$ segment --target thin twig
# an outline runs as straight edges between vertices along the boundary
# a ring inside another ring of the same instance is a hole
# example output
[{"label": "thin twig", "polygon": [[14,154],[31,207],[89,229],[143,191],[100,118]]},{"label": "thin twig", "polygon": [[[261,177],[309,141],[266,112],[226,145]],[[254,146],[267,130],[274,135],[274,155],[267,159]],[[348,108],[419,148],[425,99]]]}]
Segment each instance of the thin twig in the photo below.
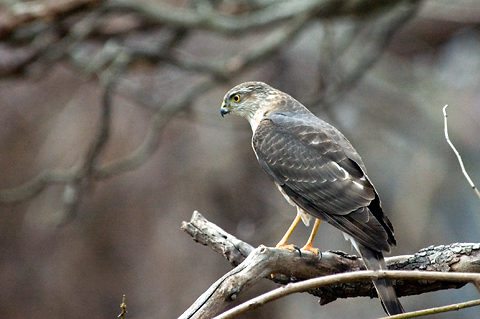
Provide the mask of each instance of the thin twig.
[{"label": "thin twig", "polygon": [[123,319],[125,318],[126,313],[128,313],[127,308],[127,304],[126,306],[125,299],[126,299],[125,295],[123,295],[122,302],[120,306],[122,310],[120,314],[116,317]]},{"label": "thin twig", "polygon": [[479,198],[480,200],[480,193],[471,179],[466,170],[463,163],[461,156],[449,138],[448,132],[448,128],[447,117],[446,109],[448,105],[445,105],[442,110],[443,111],[444,119],[444,127],[445,137],[447,142],[450,146],[456,155],[461,168],[461,170],[467,180],[467,181],[474,191]]},{"label": "thin twig", "polygon": [[267,303],[291,294],[295,293],[308,291],[316,288],[336,283],[367,280],[380,279],[420,280],[429,281],[443,281],[466,282],[480,282],[480,274],[464,273],[423,272],[415,271],[359,271],[355,272],[338,274],[319,278],[315,278],[296,283],[293,283],[273,290],[239,305],[213,318],[216,319],[231,319],[250,310],[257,308]]},{"label": "thin twig", "polygon": [[480,305],[480,299],[470,301],[458,303],[445,306],[432,308],[409,312],[402,314],[387,317],[379,318],[380,319],[402,319],[418,317],[433,314],[446,312],[453,311],[457,311],[465,308],[472,307]]}]

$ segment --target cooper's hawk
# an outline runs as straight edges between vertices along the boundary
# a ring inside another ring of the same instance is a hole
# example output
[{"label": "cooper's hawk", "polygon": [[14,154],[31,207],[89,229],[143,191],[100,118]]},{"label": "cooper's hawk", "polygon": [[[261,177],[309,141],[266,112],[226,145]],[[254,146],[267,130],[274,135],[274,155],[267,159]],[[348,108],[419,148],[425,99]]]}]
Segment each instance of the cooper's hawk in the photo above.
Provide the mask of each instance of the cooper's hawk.
[{"label": "cooper's hawk", "polygon": [[[366,174],[366,169],[359,155],[343,134],[331,125],[318,118],[299,102],[289,95],[261,82],[247,82],[234,87],[225,95],[221,109],[222,116],[228,113],[238,115],[248,120],[253,132],[252,145],[258,161],[263,169],[289,202],[297,207],[297,216],[285,235],[276,247],[292,249],[293,245],[286,245],[288,238],[301,218],[308,227],[310,216],[317,218],[314,227],[304,249],[319,253],[311,245],[321,220],[326,221],[341,230],[361,255],[368,269],[386,269],[383,252],[390,252],[390,248],[396,244],[392,224],[382,210],[379,197],[373,185]],[[381,279],[373,282],[388,315],[402,313],[403,309],[397,297],[390,281]]]}]

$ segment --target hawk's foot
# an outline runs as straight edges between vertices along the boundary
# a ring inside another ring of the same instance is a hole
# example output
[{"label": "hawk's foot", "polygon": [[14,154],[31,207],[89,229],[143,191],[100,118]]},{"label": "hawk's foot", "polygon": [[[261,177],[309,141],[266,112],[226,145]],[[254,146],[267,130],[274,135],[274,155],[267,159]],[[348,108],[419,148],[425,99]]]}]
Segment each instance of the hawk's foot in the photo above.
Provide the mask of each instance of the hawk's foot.
[{"label": "hawk's foot", "polygon": [[310,244],[306,244],[305,246],[301,248],[301,250],[306,251],[312,252],[314,254],[318,256],[319,254],[319,249],[317,248],[312,247]]},{"label": "hawk's foot", "polygon": [[291,244],[278,244],[274,247],[280,249],[285,249],[293,251],[298,251],[301,257],[301,251],[299,247],[295,245]]}]

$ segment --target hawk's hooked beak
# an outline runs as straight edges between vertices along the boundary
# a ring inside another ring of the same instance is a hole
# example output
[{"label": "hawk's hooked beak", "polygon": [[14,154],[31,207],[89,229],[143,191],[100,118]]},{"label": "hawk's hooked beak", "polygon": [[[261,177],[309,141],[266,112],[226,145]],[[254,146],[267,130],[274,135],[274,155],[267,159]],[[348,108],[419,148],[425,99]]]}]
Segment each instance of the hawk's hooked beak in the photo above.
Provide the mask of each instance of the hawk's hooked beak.
[{"label": "hawk's hooked beak", "polygon": [[222,116],[223,117],[225,116],[223,115],[230,113],[230,110],[226,107],[225,102],[223,102],[221,108],[220,112]]}]

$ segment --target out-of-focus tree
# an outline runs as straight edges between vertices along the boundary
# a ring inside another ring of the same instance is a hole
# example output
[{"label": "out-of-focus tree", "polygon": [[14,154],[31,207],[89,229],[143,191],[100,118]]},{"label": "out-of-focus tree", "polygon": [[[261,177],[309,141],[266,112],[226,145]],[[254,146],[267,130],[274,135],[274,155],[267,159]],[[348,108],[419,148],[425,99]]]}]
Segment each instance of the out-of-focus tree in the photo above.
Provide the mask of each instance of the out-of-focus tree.
[{"label": "out-of-focus tree", "polygon": [[[464,182],[442,137],[441,107],[449,102],[453,119],[455,104],[461,105],[463,121],[452,122],[452,139],[460,135],[466,162],[478,155],[479,114],[477,77],[480,61],[474,53],[480,47],[478,29],[480,2],[466,0],[453,4],[447,1],[366,0],[232,1],[196,0],[188,1],[68,0],[20,1],[8,0],[0,11],[0,163],[3,177],[0,181],[0,217],[2,300],[0,308],[10,319],[42,314],[47,317],[102,317],[116,315],[121,296],[126,293],[131,313],[138,317],[176,317],[211,283],[228,269],[221,258],[213,259],[208,250],[198,250],[179,230],[180,221],[188,219],[192,210],[199,209],[217,223],[235,230],[238,236],[255,243],[274,243],[290,218],[290,209],[260,172],[248,144],[249,130],[230,130],[245,123],[218,120],[221,98],[229,87],[244,80],[262,80],[297,97],[319,115],[343,129],[363,156],[395,225],[400,251],[406,252],[433,244],[472,240],[479,222],[467,188],[459,191]],[[301,308],[301,315],[307,318],[317,311],[336,313],[333,307],[286,305],[287,309]],[[287,310],[271,305],[252,316],[290,317]],[[342,248],[341,238],[325,241],[336,233],[325,228],[321,249]],[[347,301],[344,316],[360,306],[369,315],[369,307],[359,301]],[[407,305],[415,307],[417,300],[407,300]],[[457,184],[455,191],[442,186]]]}]

